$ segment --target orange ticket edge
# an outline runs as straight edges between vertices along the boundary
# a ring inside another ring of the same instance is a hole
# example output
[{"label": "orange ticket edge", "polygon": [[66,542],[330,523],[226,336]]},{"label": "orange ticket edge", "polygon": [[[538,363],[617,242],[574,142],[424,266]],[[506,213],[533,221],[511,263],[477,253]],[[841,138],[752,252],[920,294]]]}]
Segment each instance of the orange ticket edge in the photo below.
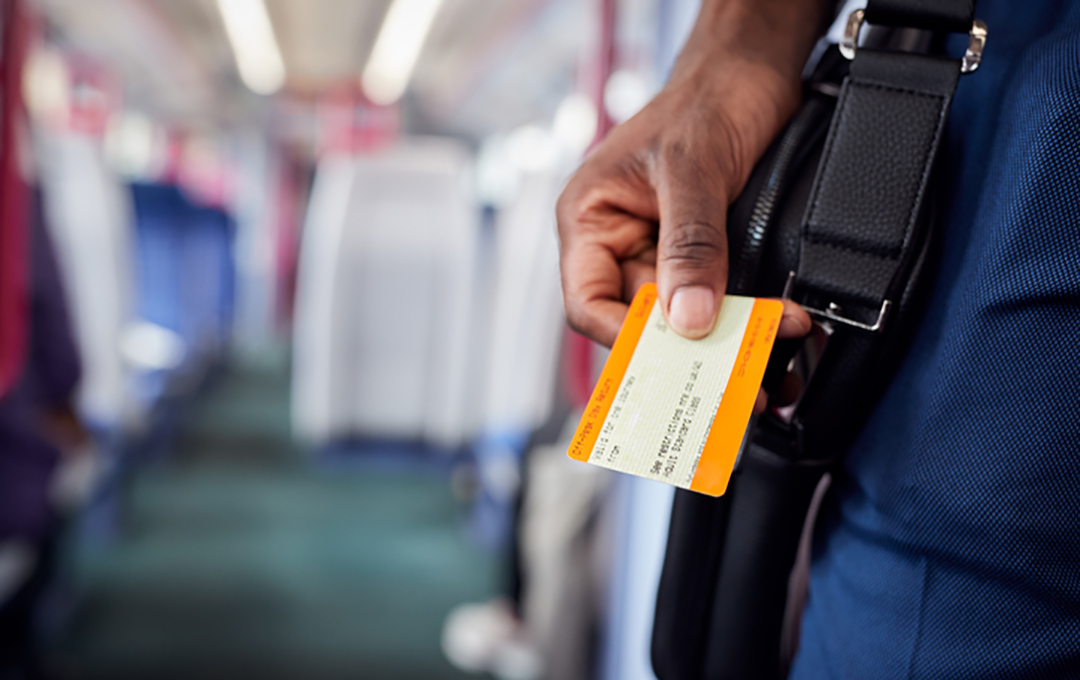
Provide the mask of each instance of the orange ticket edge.
[{"label": "orange ticket edge", "polygon": [[690,486],[690,490],[713,496],[722,496],[726,491],[764,375],[783,311],[783,303],[777,300],[758,299],[755,303],[740,348],[737,361],[726,387]]},{"label": "orange ticket edge", "polygon": [[641,286],[634,298],[612,349],[568,450],[569,458],[587,463],[621,384],[658,296],[656,285],[651,282]]}]

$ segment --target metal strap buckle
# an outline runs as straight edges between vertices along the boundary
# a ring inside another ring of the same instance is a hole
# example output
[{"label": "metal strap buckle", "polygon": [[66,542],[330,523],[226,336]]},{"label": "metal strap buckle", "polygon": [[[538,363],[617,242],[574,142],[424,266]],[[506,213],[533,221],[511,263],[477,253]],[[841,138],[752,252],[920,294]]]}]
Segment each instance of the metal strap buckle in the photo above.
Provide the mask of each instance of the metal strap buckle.
[{"label": "metal strap buckle", "polygon": [[825,320],[839,323],[870,332],[878,332],[883,329],[892,305],[891,300],[884,300],[875,323],[867,324],[840,315],[841,308],[833,302],[824,310],[820,310],[804,306],[803,309],[812,316],[821,318]]},{"label": "metal strap buckle", "polygon": [[[834,322],[870,332],[878,332],[882,331],[888,318],[892,305],[892,300],[884,300],[879,310],[876,321],[872,324],[864,323],[842,315],[842,308],[834,302],[829,303],[826,309],[822,310],[802,305],[803,309],[812,316],[828,322]],[[782,297],[789,299],[794,287],[797,272],[791,271],[789,275]]]},{"label": "metal strap buckle", "polygon": [[[961,74],[967,74],[974,72],[980,64],[987,40],[988,34],[987,26],[983,21],[975,19],[969,33],[969,44],[961,61]],[[854,59],[857,48],[860,32],[865,20],[865,9],[856,9],[849,15],[839,47],[841,54],[848,60]]]}]

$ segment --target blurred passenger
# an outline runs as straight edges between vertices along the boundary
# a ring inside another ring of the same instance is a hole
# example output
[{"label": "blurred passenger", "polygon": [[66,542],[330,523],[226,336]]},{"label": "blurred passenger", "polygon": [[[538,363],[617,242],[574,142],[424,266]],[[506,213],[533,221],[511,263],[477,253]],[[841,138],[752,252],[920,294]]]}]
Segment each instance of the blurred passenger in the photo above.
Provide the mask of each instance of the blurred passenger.
[{"label": "blurred passenger", "polygon": [[34,622],[38,604],[50,581],[59,519],[55,490],[64,455],[86,455],[74,452],[86,451],[89,439],[72,407],[80,375],[80,359],[73,335],[67,304],[53,248],[43,222],[40,193],[35,191],[30,211],[29,332],[28,354],[17,384],[0,402],[0,673],[1,677],[27,678],[40,677],[35,657]]}]

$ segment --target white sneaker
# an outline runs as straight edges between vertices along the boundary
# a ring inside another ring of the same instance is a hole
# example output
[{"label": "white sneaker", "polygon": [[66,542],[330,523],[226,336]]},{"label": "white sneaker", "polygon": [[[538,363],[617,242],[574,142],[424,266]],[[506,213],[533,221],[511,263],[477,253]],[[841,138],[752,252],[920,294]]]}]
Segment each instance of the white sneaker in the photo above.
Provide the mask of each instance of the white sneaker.
[{"label": "white sneaker", "polygon": [[490,673],[500,680],[538,680],[542,673],[542,660],[534,645],[529,642],[524,623],[516,617],[509,603],[502,598],[483,603],[460,605],[449,614],[443,628],[442,643],[443,652],[449,661],[460,670],[476,673]]},{"label": "white sneaker", "polygon": [[49,496],[54,508],[62,514],[73,513],[85,506],[95,491],[103,473],[102,461],[98,449],[91,441],[76,450],[64,453],[53,475],[49,491]]},{"label": "white sneaker", "polygon": [[0,542],[0,605],[2,605],[19,590],[30,577],[37,563],[37,551],[29,544],[18,540],[14,541]]}]

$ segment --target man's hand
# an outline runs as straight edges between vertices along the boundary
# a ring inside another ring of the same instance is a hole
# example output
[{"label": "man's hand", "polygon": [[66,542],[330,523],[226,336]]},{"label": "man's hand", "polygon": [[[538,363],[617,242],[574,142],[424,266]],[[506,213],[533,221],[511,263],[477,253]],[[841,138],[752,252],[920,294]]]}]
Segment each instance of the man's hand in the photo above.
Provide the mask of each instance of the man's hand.
[{"label": "man's hand", "polygon": [[[726,286],[728,265],[725,213],[743,187],[754,165],[799,104],[801,70],[821,22],[821,0],[705,0],[700,17],[666,88],[635,117],[613,130],[571,180],[557,204],[566,315],[572,327],[606,346],[613,344],[632,296],[642,283],[656,280],[662,309],[670,326],[684,336],[698,339],[712,330]],[[790,304],[791,312],[801,325],[805,312]]]}]

